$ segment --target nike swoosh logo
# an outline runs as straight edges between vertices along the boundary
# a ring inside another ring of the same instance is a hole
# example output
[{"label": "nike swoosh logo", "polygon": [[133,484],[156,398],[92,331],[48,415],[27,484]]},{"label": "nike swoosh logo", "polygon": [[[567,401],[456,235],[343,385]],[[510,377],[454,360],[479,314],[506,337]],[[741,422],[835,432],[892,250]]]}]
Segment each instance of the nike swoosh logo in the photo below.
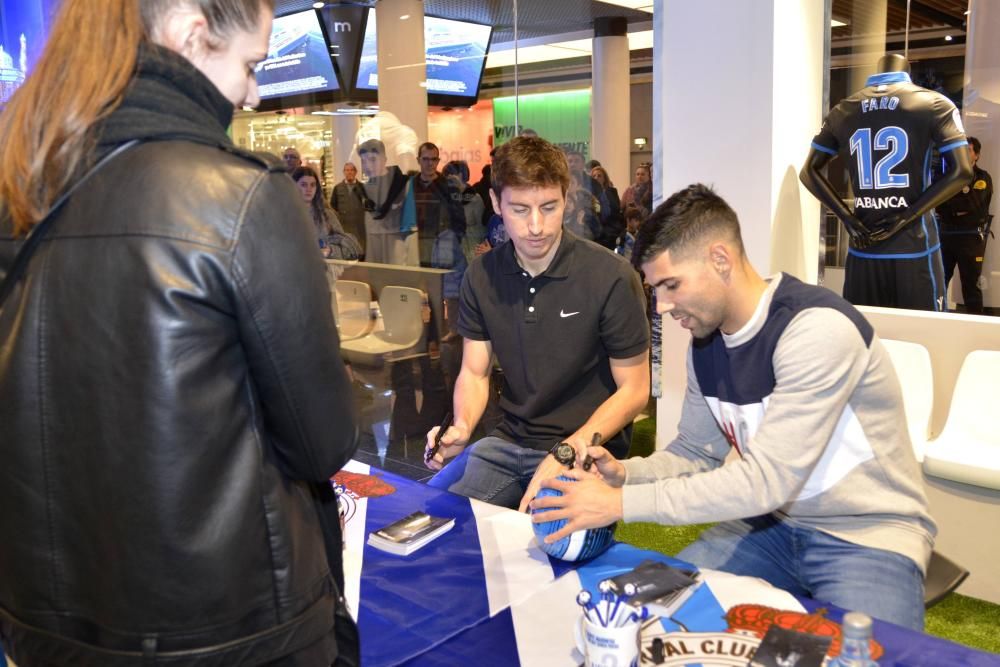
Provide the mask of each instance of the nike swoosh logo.
[{"label": "nike swoosh logo", "polygon": [[576,315],[580,313],[580,311],[576,311],[568,313],[564,312],[561,308],[560,313],[560,317],[565,318],[570,317]]}]

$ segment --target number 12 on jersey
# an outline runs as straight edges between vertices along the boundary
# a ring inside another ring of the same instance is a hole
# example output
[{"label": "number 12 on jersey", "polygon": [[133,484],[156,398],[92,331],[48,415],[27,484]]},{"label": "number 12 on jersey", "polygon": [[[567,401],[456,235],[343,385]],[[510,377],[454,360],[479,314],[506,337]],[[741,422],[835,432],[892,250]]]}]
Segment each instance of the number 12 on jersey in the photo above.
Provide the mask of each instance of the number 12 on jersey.
[{"label": "number 12 on jersey", "polygon": [[[908,137],[905,131],[897,126],[888,126],[877,130],[872,141],[872,128],[859,128],[852,135],[850,141],[850,153],[856,157],[859,189],[868,189],[909,188],[909,173],[892,173],[892,169],[904,160],[908,153]],[[879,160],[873,168],[873,151],[891,151]]]}]

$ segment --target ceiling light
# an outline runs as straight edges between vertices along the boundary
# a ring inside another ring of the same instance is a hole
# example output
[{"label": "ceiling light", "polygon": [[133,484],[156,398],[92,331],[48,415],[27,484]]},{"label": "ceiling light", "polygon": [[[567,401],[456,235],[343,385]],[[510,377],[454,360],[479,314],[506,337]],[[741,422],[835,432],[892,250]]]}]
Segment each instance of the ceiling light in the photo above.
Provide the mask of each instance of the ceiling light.
[{"label": "ceiling light", "polygon": [[842,27],[847,26],[849,22],[840,19],[832,18],[831,21],[831,28]]},{"label": "ceiling light", "polygon": [[[589,38],[553,43],[545,45],[522,47],[517,50],[517,59],[519,64],[549,61],[590,56],[592,52],[593,39]],[[506,44],[500,48],[492,49],[487,59],[486,68],[507,67],[514,65],[514,51],[512,43],[508,48]],[[628,33],[629,50],[649,49],[653,47],[653,30]]]},{"label": "ceiling light", "polygon": [[410,15],[408,14],[404,14],[399,17],[400,20],[406,20],[410,18]]},{"label": "ceiling light", "polygon": [[313,3],[312,7],[315,9],[323,9],[325,6],[325,2],[322,2],[318,1]]},{"label": "ceiling light", "polygon": [[950,35],[946,35],[944,38],[945,41],[952,41],[953,37]]}]

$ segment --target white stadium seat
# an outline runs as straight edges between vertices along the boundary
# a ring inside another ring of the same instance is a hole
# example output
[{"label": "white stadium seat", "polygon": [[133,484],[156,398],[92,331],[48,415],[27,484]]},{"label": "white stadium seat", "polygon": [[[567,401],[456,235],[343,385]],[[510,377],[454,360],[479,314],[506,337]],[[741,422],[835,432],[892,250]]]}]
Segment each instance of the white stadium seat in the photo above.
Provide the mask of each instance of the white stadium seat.
[{"label": "white stadium seat", "polygon": [[367,335],[372,330],[374,323],[371,313],[371,289],[367,283],[349,280],[336,280],[334,286],[336,301],[336,319],[341,342],[357,339]]},{"label": "white stadium seat", "polygon": [[933,406],[933,373],[929,351],[923,345],[905,341],[882,339],[883,344],[890,356],[901,386],[908,429],[914,452],[918,461],[922,463],[929,435],[930,423]]},{"label": "white stadium seat", "polygon": [[415,288],[398,286],[385,286],[382,290],[379,299],[379,306],[384,324],[384,331],[375,330],[359,338],[343,341],[341,345],[342,355],[352,363],[370,367],[380,367],[387,361],[423,354],[426,350],[426,325],[424,309],[427,302],[425,292]]},{"label": "white stadium seat", "polygon": [[1000,433],[992,418],[992,411],[996,406],[996,396],[1000,381],[1000,351],[977,350],[969,353],[962,365],[955,387],[946,424],[940,436],[928,444],[923,464],[925,475],[1000,491]]}]

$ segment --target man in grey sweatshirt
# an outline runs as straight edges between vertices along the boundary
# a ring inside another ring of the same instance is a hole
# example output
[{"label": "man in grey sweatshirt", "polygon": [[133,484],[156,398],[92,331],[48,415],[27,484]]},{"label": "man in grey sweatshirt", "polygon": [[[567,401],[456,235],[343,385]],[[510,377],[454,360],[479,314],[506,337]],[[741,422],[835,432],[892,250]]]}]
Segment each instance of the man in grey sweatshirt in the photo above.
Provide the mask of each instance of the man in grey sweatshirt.
[{"label": "man in grey sweatshirt", "polygon": [[[802,597],[812,597],[919,630],[923,628],[923,578],[937,528],[928,513],[921,472],[908,437],[899,383],[887,353],[866,319],[851,305],[828,290],[803,283],[785,273],[762,279],[747,261],[735,212],[716,194],[704,185],[692,185],[668,198],[640,228],[633,254],[656,293],[657,307],[693,333],[687,361],[688,383],[677,439],[649,457],[617,461],[601,447],[590,448],[599,476],[577,469],[566,472],[574,481],[546,480],[542,485],[562,491],[564,495],[533,500],[532,508],[560,508],[534,516],[537,522],[568,518],[567,526],[547,539],[552,542],[578,529],[606,525],[620,519],[676,524],[720,521],[678,556],[696,565],[761,578]],[[739,455],[726,462],[731,449]]]}]

